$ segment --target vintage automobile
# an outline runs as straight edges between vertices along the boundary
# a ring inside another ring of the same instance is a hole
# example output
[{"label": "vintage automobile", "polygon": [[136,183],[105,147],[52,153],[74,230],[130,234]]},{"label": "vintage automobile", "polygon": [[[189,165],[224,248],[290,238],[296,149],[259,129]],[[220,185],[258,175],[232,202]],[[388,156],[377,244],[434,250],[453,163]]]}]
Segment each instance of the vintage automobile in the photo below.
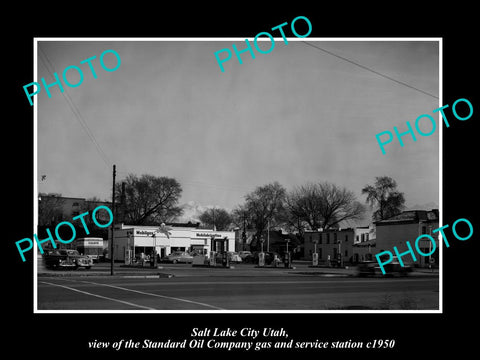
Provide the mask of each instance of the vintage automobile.
[{"label": "vintage automobile", "polygon": [[243,261],[240,255],[236,252],[228,252],[229,257],[229,261],[232,263],[241,263]]},{"label": "vintage automobile", "polygon": [[186,252],[179,251],[175,251],[161,259],[162,262],[170,262],[174,264],[179,263],[192,263],[193,261],[193,256]]},{"label": "vintage automobile", "polygon": [[61,249],[57,250],[53,250],[48,253],[44,254],[45,267],[52,269],[76,269],[82,267],[86,269],[90,269],[93,264],[93,261],[90,257],[82,255],[76,250],[66,249]]},{"label": "vintage automobile", "polygon": [[387,277],[402,276],[407,276],[412,270],[411,265],[405,264],[402,267],[396,256],[394,256],[391,262],[384,265],[385,274],[383,274],[377,261],[365,261],[358,263],[357,268],[357,276],[361,277],[372,276],[383,276]]},{"label": "vintage automobile", "polygon": [[250,257],[253,257],[252,253],[249,251],[239,251],[238,254],[242,260],[243,262],[246,258]]}]

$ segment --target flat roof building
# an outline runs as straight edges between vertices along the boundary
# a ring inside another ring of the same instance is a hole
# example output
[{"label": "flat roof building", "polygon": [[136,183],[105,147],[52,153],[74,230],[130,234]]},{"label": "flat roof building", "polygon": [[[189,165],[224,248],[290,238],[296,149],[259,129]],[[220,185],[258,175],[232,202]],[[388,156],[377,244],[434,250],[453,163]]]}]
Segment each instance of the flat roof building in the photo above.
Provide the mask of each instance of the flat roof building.
[{"label": "flat roof building", "polygon": [[[114,261],[125,261],[126,258],[134,258],[140,254],[152,255],[155,248],[157,254],[161,257],[167,256],[175,251],[183,251],[190,252],[194,251],[199,254],[208,255],[212,249],[212,240],[215,241],[216,250],[235,251],[235,232],[231,231],[215,231],[211,229],[203,229],[199,228],[199,224],[188,225],[184,224],[165,226],[166,231],[162,231],[162,227],[156,226],[145,226],[120,224],[115,226],[114,237]],[[108,252],[110,248],[110,244],[107,245]],[[111,238],[111,232],[108,237]]]}]

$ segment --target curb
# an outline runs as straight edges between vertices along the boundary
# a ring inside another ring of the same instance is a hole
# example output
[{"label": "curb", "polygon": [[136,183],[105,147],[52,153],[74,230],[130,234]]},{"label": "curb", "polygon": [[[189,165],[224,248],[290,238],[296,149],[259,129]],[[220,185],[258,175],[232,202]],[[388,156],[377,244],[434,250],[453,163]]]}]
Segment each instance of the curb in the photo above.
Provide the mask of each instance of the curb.
[{"label": "curb", "polygon": [[69,273],[38,273],[37,276],[40,277],[89,277],[87,276],[107,277],[112,278],[110,277],[133,278],[171,278],[175,276],[175,275],[168,273],[143,274],[119,273],[115,273],[112,275],[108,273],[88,272],[83,273],[75,272],[71,272],[73,273],[67,272]]}]

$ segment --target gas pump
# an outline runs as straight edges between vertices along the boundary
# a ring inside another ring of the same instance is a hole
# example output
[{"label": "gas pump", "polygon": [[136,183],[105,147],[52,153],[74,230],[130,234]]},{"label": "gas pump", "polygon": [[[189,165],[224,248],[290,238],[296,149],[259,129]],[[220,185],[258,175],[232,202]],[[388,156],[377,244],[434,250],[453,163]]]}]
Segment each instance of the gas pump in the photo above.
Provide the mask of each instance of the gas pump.
[{"label": "gas pump", "polygon": [[286,241],[286,251],[284,260],[285,268],[290,268],[291,266],[291,255],[289,251],[288,245],[290,241],[288,238]]},{"label": "gas pump", "polygon": [[215,261],[216,253],[216,248],[215,237],[213,236],[211,237],[210,252],[209,265],[213,267],[216,265],[216,259]]},{"label": "gas pump", "polygon": [[230,260],[228,254],[228,237],[226,237],[222,239],[216,239],[213,235],[211,238],[210,265],[211,266],[216,266],[216,257],[218,252],[221,256],[221,265],[224,267],[228,267],[230,266],[229,261]]},{"label": "gas pump", "polygon": [[285,268],[290,268],[291,266],[291,254],[292,253],[288,252],[286,253],[285,254],[284,262]]},{"label": "gas pump", "polygon": [[317,246],[318,240],[314,240],[314,253],[312,255],[312,265],[314,266],[318,266],[318,259]]},{"label": "gas pump", "polygon": [[264,267],[265,265],[265,254],[263,250],[263,246],[264,242],[263,236],[262,234],[260,238],[261,248],[261,252],[257,255],[259,255],[259,261],[258,266],[260,267]]},{"label": "gas pump", "polygon": [[229,263],[229,256],[228,252],[229,248],[228,237],[226,237],[222,239],[221,248],[222,246],[222,263],[223,267],[229,268],[230,264]]}]

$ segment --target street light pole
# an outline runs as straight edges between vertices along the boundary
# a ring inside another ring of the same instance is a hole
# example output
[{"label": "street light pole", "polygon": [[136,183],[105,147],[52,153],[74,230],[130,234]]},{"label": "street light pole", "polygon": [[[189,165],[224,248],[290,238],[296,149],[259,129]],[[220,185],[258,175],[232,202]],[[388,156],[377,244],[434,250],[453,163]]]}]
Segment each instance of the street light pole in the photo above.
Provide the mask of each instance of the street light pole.
[{"label": "street light pole", "polygon": [[216,231],[215,220],[215,208],[214,206],[212,210],[213,214],[213,231]]}]

